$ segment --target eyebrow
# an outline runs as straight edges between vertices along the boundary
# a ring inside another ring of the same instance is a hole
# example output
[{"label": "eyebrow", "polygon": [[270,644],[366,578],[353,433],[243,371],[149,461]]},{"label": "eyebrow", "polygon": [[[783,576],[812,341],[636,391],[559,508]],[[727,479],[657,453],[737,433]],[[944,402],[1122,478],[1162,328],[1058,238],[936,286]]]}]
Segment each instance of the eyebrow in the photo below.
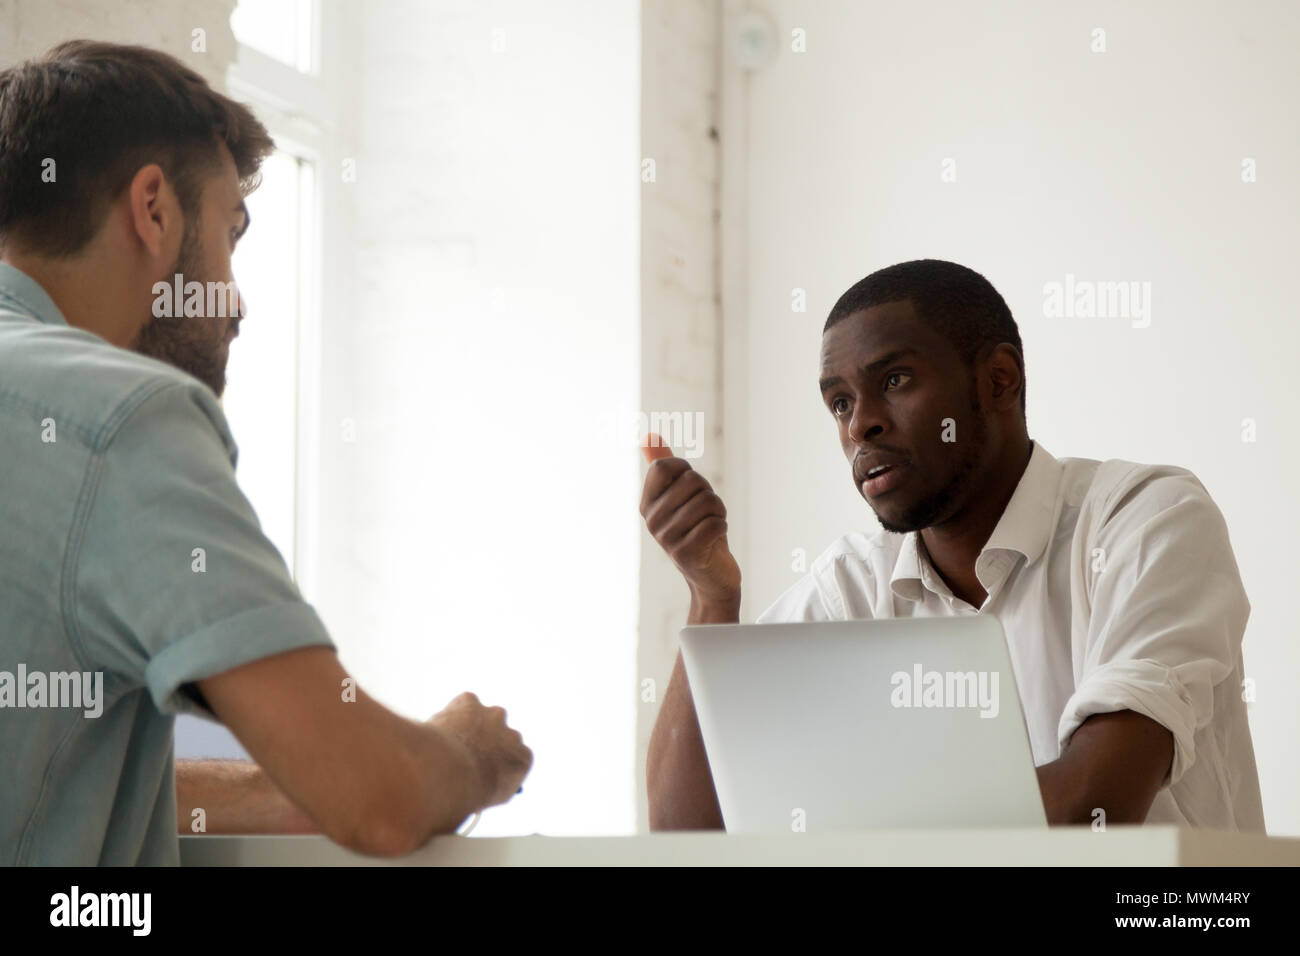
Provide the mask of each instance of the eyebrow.
[{"label": "eyebrow", "polygon": [[[919,354],[916,349],[908,348],[893,351],[864,367],[861,371],[865,376],[869,376],[875,371],[891,363],[904,356]],[[820,389],[823,396],[831,389],[844,383],[844,379],[839,376],[823,378],[820,382]]]},{"label": "eyebrow", "polygon": [[234,212],[242,212],[244,217],[244,222],[236,236],[236,240],[242,237],[247,231],[251,223],[251,218],[245,202],[241,200],[240,204],[235,208]]}]

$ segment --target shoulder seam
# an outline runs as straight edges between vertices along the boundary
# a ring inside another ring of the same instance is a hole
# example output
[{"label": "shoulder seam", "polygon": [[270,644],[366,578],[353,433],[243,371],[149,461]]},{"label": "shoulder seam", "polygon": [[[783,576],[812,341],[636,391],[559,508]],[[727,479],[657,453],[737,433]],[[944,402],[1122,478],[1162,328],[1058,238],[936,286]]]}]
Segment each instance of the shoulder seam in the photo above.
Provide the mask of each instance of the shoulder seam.
[{"label": "shoulder seam", "polygon": [[60,410],[9,389],[0,388],[0,402],[14,408],[48,417],[54,417],[61,431],[69,430],[84,442],[93,453],[101,450],[105,441],[111,438],[111,432],[141,403],[153,394],[166,388],[183,386],[189,383],[163,378],[153,378],[139,384],[122,398],[108,418],[96,429],[82,422],[68,419],[66,410]]},{"label": "shoulder seam", "polygon": [[1142,488],[1130,485],[1128,480],[1137,472],[1144,468],[1162,471],[1151,475],[1142,483],[1164,478],[1190,478],[1202,492],[1209,496],[1203,484],[1193,471],[1182,466],[1162,465],[1145,465],[1117,459],[1112,459],[1102,465],[1121,464],[1128,466],[1113,479],[1104,499],[1100,513],[1103,519],[1103,524],[1114,517],[1121,504]]},{"label": "shoulder seam", "polygon": [[0,404],[45,417],[55,417],[56,424],[60,425],[60,431],[70,431],[84,442],[88,447],[93,441],[93,436],[88,428],[80,422],[68,421],[59,422],[60,413],[41,403],[31,400],[12,390],[0,389]]},{"label": "shoulder seam", "polygon": [[114,411],[103,423],[92,438],[92,451],[99,455],[111,442],[124,422],[149,399],[165,390],[186,387],[190,383],[157,379],[153,379],[140,384],[125,397]]}]

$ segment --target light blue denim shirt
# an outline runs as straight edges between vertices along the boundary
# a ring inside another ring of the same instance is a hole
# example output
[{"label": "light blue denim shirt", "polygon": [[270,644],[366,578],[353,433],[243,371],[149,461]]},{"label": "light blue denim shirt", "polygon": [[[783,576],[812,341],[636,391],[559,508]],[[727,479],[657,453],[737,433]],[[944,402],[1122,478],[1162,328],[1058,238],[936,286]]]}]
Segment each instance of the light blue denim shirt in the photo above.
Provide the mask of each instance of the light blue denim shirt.
[{"label": "light blue denim shirt", "polygon": [[0,864],[175,864],[179,862],[173,758],[173,716],[182,711],[210,717],[192,683],[260,658],[303,646],[333,644],[314,610],[306,604],[235,480],[236,449],[217,398],[205,384],[171,366],[120,348],[68,324],[48,294],[26,274],[0,262],[0,761]]}]

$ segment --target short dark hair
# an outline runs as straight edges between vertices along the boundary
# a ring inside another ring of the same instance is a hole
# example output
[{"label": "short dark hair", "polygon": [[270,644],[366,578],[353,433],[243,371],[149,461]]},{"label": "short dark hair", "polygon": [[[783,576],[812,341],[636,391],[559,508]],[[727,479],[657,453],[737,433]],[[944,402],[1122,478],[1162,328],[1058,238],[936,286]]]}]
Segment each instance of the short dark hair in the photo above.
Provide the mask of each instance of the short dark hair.
[{"label": "short dark hair", "polygon": [[[255,188],[261,163],[275,148],[269,133],[248,108],[213,90],[201,76],[170,55],[144,47],[76,40],[60,44],[43,55],[0,72],[0,241],[39,255],[68,256],[84,248],[101,226],[109,206],[143,166],[157,162],[172,185],[188,222],[197,215],[202,175],[218,167],[220,142],[231,151],[244,194]],[[43,178],[48,160],[54,160],[52,183]]]},{"label": "short dark hair", "polygon": [[[909,299],[919,317],[949,340],[968,369],[973,370],[975,362],[987,348],[1006,342],[1013,345],[1023,357],[1024,352],[1018,327],[1004,299],[984,276],[967,267],[943,260],[925,259],[904,262],[881,269],[860,280],[842,295],[832,309],[824,327],[824,332],[848,316],[870,307]],[[1022,414],[1026,408],[1023,368],[1020,402]]]}]

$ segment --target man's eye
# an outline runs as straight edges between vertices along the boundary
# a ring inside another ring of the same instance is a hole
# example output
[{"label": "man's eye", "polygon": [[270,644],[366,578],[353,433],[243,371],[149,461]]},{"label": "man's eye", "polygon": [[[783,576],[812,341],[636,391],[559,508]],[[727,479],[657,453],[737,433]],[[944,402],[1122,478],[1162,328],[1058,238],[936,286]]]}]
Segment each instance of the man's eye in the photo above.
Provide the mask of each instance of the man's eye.
[{"label": "man's eye", "polygon": [[[899,372],[895,372],[888,375],[885,380],[886,384],[895,379],[901,378],[904,379],[910,379],[910,374]],[[901,387],[901,383],[895,387]]]},{"label": "man's eye", "polygon": [[847,408],[848,403],[846,398],[838,397],[831,402],[831,411],[837,416],[842,415]]}]

